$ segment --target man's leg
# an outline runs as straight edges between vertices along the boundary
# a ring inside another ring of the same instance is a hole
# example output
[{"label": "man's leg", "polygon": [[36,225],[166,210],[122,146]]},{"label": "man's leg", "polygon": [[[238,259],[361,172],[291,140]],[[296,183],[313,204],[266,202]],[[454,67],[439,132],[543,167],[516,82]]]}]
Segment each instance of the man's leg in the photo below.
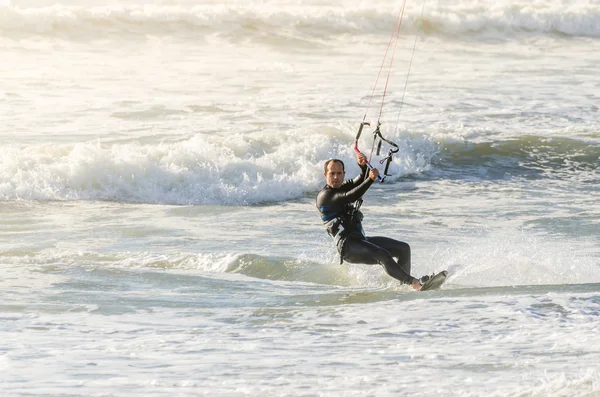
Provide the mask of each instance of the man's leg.
[{"label": "man's leg", "polygon": [[[382,247],[375,244],[370,240],[359,240],[348,238],[345,243],[343,259],[350,263],[359,263],[372,265],[379,264],[383,266],[387,274],[405,284],[411,284],[414,279],[409,273],[405,272],[401,266],[396,262],[389,251]],[[408,248],[408,267],[410,271],[410,248]],[[406,256],[406,246],[402,255]],[[395,240],[388,239],[394,242]]]},{"label": "man's leg", "polygon": [[367,241],[368,241],[386,250],[390,253],[392,257],[397,258],[397,262],[400,267],[404,270],[404,272],[410,275],[411,273],[411,250],[409,244],[396,240],[390,238],[384,237],[374,236],[376,237],[367,237]]}]

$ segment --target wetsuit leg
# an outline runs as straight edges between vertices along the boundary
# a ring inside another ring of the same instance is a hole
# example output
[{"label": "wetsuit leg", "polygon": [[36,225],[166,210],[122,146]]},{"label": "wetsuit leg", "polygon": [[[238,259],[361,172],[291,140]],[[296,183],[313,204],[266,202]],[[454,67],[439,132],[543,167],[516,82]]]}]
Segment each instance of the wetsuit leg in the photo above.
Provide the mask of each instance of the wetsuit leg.
[{"label": "wetsuit leg", "polygon": [[367,240],[361,240],[348,238],[344,245],[344,260],[350,263],[373,264],[379,264],[383,266],[387,274],[405,284],[410,284],[414,278],[409,273],[405,272],[401,266],[396,262],[389,251]]},{"label": "wetsuit leg", "polygon": [[397,259],[398,266],[399,264],[404,271],[404,272],[410,275],[411,273],[411,250],[409,244],[396,240],[390,238],[384,237],[374,236],[376,237],[367,237],[367,241],[368,241],[388,251],[393,257]]}]

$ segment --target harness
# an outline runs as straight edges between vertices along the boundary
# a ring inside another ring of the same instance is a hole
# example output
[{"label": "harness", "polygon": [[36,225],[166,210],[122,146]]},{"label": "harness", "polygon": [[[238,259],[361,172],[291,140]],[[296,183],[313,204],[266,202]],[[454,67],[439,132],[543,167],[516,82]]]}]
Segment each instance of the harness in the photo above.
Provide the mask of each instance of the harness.
[{"label": "harness", "polygon": [[[346,238],[354,234],[354,235],[359,234],[361,238],[364,238],[364,231],[361,224],[363,216],[360,210],[363,200],[359,199],[353,203],[346,206],[342,212],[327,214],[328,207],[324,206],[320,208],[325,227],[329,235],[332,237],[340,255],[340,264],[343,264],[344,250],[344,245]],[[361,225],[358,231],[357,229],[357,224]]]}]

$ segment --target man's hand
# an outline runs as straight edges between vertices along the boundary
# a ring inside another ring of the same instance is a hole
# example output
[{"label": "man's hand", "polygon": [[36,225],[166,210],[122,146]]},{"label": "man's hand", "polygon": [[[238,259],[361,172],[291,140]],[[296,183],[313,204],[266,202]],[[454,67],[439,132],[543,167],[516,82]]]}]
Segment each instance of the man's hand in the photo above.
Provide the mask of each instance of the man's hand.
[{"label": "man's hand", "polygon": [[372,168],[369,173],[369,175],[370,179],[375,180],[377,179],[379,175],[380,175],[378,170],[376,168]]},{"label": "man's hand", "polygon": [[362,166],[362,165],[367,164],[368,161],[366,157],[363,153],[357,153],[357,160],[358,164]]}]

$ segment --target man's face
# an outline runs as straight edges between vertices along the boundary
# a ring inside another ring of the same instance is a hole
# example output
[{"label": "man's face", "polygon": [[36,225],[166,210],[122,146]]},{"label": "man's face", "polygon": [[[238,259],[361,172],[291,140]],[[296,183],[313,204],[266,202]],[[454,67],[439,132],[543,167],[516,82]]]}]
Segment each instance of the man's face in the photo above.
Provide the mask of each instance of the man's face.
[{"label": "man's face", "polygon": [[339,188],[342,184],[344,180],[345,173],[343,167],[341,163],[332,161],[328,164],[327,168],[327,172],[324,174],[328,185],[334,188]]}]

